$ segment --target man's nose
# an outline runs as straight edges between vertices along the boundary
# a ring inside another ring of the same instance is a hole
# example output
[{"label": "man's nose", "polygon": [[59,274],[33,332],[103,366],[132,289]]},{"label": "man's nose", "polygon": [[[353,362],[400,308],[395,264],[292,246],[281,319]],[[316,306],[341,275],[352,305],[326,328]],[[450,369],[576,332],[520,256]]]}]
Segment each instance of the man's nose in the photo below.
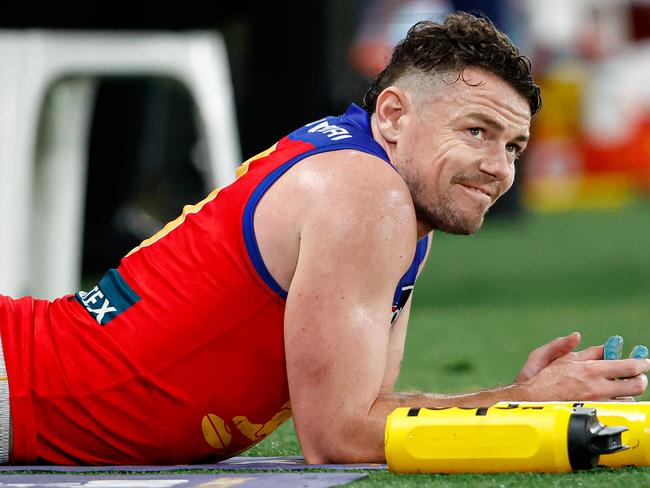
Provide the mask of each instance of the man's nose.
[{"label": "man's nose", "polygon": [[513,171],[513,165],[506,151],[503,147],[499,148],[496,144],[493,144],[489,152],[486,153],[479,163],[479,170],[490,175],[496,180],[505,180],[510,177]]}]

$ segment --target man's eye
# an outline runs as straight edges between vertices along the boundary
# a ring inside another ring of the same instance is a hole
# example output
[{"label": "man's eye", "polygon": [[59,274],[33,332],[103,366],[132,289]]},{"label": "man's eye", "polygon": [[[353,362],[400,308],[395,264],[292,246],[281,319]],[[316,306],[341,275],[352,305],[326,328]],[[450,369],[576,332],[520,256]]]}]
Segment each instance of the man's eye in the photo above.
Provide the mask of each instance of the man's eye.
[{"label": "man's eye", "polygon": [[520,154],[520,148],[516,145],[512,144],[508,144],[507,146],[506,144],[506,151],[514,155],[514,159],[518,158]]},{"label": "man's eye", "polygon": [[478,139],[481,139],[482,134],[483,130],[479,128],[469,128],[468,131],[472,136]]}]

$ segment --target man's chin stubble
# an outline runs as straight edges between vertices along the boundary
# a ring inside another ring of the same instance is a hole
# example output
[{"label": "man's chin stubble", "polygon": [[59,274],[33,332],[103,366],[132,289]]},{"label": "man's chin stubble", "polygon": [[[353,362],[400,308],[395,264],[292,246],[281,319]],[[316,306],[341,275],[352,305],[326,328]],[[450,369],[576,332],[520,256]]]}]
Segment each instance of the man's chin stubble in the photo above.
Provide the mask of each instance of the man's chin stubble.
[{"label": "man's chin stubble", "polygon": [[440,208],[430,209],[416,204],[415,207],[416,218],[432,229],[441,231],[449,234],[460,235],[471,235],[478,231],[482,225],[484,220],[484,214],[476,224],[468,222],[451,209],[449,205],[440,205]]}]

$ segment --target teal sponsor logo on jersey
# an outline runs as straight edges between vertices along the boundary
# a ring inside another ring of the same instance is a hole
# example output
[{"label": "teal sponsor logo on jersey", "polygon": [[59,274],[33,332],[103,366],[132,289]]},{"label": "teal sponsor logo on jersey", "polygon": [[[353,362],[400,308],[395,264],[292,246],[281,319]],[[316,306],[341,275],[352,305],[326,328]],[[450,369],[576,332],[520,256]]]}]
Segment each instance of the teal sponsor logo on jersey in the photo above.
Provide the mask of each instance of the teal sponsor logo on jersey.
[{"label": "teal sponsor logo on jersey", "polygon": [[76,294],[75,297],[95,320],[99,325],[105,325],[125,311],[140,300],[140,298],[116,269],[110,269],[102,278],[96,286],[89,291],[81,291]]}]

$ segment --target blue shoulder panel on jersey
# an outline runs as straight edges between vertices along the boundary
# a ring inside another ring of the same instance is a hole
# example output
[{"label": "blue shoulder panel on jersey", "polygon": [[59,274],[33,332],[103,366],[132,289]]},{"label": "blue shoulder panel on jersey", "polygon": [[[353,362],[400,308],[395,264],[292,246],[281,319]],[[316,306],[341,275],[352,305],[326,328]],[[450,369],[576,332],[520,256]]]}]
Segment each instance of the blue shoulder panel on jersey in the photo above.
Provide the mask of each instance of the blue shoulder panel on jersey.
[{"label": "blue shoulder panel on jersey", "polygon": [[373,138],[372,133],[369,114],[364,110],[355,104],[351,104],[344,115],[333,117],[327,117],[308,124],[288,135],[288,139],[311,143],[317,148],[328,146],[330,150],[345,149],[348,144],[353,144],[355,148],[377,156],[392,166],[385,151],[377,141]]},{"label": "blue shoulder panel on jersey", "polygon": [[283,174],[300,161],[315,154],[344,149],[351,149],[375,155],[392,166],[385,151],[373,138],[370,126],[369,114],[353,103],[343,116],[335,117],[328,117],[309,124],[288,135],[290,139],[310,143],[316,147],[287,161],[267,175],[255,189],[245,207],[242,221],[245,244],[251,260],[256,270],[265,283],[282,298],[286,299],[287,293],[270,274],[262,258],[257,242],[254,229],[254,212],[263,195]]}]

